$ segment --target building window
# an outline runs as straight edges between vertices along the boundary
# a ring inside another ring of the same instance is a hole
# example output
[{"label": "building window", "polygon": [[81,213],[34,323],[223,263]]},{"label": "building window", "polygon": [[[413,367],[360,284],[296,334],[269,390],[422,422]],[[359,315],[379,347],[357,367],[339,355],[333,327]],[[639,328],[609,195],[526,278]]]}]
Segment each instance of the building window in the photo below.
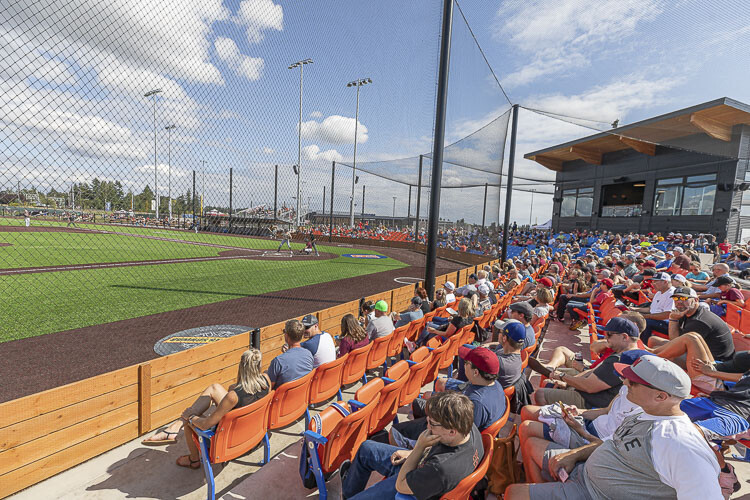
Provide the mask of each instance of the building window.
[{"label": "building window", "polygon": [[593,187],[570,189],[563,191],[560,213],[560,217],[590,217],[592,213],[593,199]]},{"label": "building window", "polygon": [[657,181],[654,202],[654,215],[659,216],[692,215],[709,215],[713,214],[716,189],[716,173],[706,175],[661,179]]},{"label": "building window", "polygon": [[[746,217],[750,216],[750,191],[744,191],[742,195],[742,199],[741,203],[740,214],[741,216]],[[746,173],[746,180],[748,176]]]},{"label": "building window", "polygon": [[621,183],[606,185],[602,186],[600,201],[601,205],[600,212],[600,217],[637,217],[641,216],[645,186],[645,181],[637,181],[629,183]]}]

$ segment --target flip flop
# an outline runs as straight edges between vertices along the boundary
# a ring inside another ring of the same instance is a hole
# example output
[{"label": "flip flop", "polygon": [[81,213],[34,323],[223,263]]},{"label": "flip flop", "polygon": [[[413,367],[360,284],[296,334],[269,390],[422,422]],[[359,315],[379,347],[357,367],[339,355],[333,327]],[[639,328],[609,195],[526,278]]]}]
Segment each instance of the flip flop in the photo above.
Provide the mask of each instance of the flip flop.
[{"label": "flip flop", "polygon": [[[155,440],[149,439],[141,441],[141,444],[148,446],[157,446],[162,445],[175,444],[177,441],[176,437],[178,435],[178,432],[174,432],[163,430],[159,432],[166,434],[168,437],[167,439]],[[169,437],[170,436],[175,436],[175,437]]]},{"label": "flip flop", "polygon": [[[184,455],[179,457],[176,461],[177,466],[193,469],[199,469],[201,466],[200,459],[193,461],[189,455]],[[183,460],[183,459],[187,459],[187,463]]]}]

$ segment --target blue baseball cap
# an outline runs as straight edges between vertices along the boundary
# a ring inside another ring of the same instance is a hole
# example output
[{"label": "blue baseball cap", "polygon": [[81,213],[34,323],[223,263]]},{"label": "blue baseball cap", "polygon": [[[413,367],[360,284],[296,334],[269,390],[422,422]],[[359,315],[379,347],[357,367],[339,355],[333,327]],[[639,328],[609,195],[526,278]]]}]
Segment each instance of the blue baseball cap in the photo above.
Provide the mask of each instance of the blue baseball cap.
[{"label": "blue baseball cap", "polygon": [[643,349],[635,349],[633,350],[625,351],[620,354],[619,362],[624,364],[631,365],[642,356],[653,354]]},{"label": "blue baseball cap", "polygon": [[503,334],[517,342],[523,341],[526,337],[526,329],[523,324],[516,320],[509,320],[505,325],[502,330]]},{"label": "blue baseball cap", "polygon": [[611,333],[622,333],[627,334],[632,337],[639,337],[639,332],[637,326],[631,321],[624,318],[617,317],[610,319],[606,326],[599,328],[602,330]]}]

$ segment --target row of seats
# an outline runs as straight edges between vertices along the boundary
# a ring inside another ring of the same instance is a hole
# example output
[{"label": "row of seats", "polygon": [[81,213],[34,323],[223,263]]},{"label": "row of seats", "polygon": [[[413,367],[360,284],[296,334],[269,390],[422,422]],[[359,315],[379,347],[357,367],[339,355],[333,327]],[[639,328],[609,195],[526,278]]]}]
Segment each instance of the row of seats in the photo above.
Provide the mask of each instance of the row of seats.
[{"label": "row of seats", "polygon": [[[229,412],[213,430],[196,430],[195,438],[201,453],[201,459],[208,486],[208,499],[213,499],[216,492],[211,464],[225,462],[244,455],[262,442],[264,446],[263,464],[268,462],[270,455],[269,431],[286,427],[305,415],[305,445],[309,453],[321,499],[326,499],[325,479],[345,460],[353,459],[360,444],[369,436],[384,429],[396,416],[398,410],[420,396],[421,389],[436,379],[440,370],[453,366],[460,346],[474,341],[473,323],[446,339],[435,337],[426,346],[416,349],[407,360],[397,360],[388,368],[388,360],[396,358],[404,352],[404,339],[416,340],[428,321],[435,317],[448,316],[447,308],[457,306],[457,301],[429,313],[422,318],[396,329],[389,335],[375,339],[365,346],[354,350],[331,362],[322,365],[299,379],[283,384],[255,403]],[[526,286],[523,282],[499,301],[476,322],[487,327],[509,304],[513,296]],[[355,393],[355,399],[344,403],[341,389],[361,380],[364,385]],[[309,406],[327,401],[338,394],[338,401],[311,419]],[[485,431],[494,436],[507,421],[508,411],[505,416]],[[385,376],[367,381],[366,371],[382,368]]]}]

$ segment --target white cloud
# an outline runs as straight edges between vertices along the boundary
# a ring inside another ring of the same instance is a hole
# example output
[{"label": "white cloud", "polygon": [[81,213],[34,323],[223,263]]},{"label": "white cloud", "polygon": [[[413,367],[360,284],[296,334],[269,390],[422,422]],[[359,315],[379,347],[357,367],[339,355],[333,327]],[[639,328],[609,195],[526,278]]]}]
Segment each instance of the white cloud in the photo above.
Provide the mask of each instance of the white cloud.
[{"label": "white cloud", "polygon": [[262,148],[262,150],[263,154],[270,155],[274,153],[275,151],[274,149],[267,146],[266,146]]},{"label": "white cloud", "polygon": [[[337,115],[333,115],[326,118],[321,122],[314,121],[314,120],[303,122],[301,128],[301,135],[305,140],[324,142],[334,144],[354,144],[355,128],[355,119]],[[357,142],[361,144],[368,140],[368,129],[360,121],[357,128]]]},{"label": "white cloud", "polygon": [[261,58],[250,57],[240,53],[239,49],[234,41],[228,38],[218,37],[214,42],[214,46],[218,57],[239,75],[244,77],[251,81],[257,80],[261,78],[264,66],[264,60]]},{"label": "white cloud", "polygon": [[281,5],[277,5],[271,0],[243,0],[240,4],[235,21],[246,28],[247,34],[247,38],[250,43],[258,43],[262,41],[264,37],[264,31],[269,30],[283,31],[283,10]]},{"label": "white cloud", "polygon": [[573,70],[590,64],[589,51],[593,48],[600,52],[603,45],[620,42],[633,35],[639,25],[653,20],[663,11],[660,0],[580,0],[573,2],[561,2],[557,0],[514,0],[504,2],[496,14],[497,22],[494,38],[533,56],[533,61],[525,61],[523,67],[503,78],[503,83],[511,87],[527,84],[541,77]]},{"label": "white cloud", "polygon": [[310,145],[302,148],[302,153],[304,158],[309,161],[324,161],[328,162],[335,161],[343,161],[343,156],[339,152],[334,149],[323,151],[320,150],[319,146],[315,145]]},{"label": "white cloud", "polygon": [[230,110],[226,109],[222,109],[218,115],[218,118],[224,120],[229,120],[240,119],[241,117],[237,112]]},{"label": "white cloud", "polygon": [[323,117],[323,113],[319,111],[314,111],[309,114],[309,116],[312,118],[321,118]]}]

